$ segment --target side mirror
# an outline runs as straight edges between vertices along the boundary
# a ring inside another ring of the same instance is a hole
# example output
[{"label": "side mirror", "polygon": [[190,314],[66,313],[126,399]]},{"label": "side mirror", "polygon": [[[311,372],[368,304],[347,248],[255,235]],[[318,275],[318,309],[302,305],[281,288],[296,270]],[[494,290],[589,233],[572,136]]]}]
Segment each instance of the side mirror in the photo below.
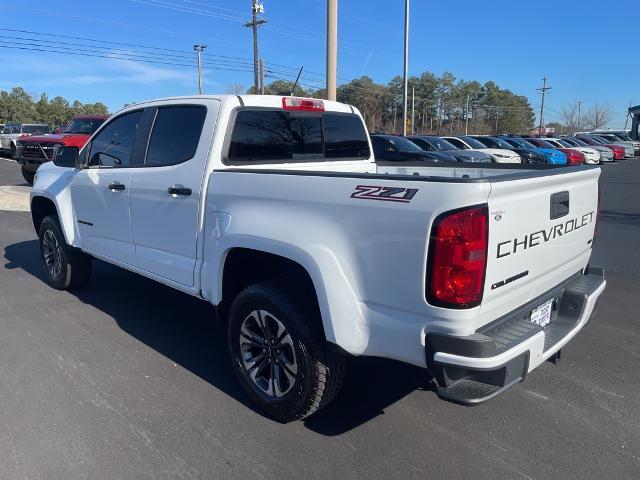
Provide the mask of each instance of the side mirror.
[{"label": "side mirror", "polygon": [[78,166],[79,160],[79,148],[76,146],[58,146],[54,152],[53,158],[53,162],[56,166],[70,168],[74,168]]}]

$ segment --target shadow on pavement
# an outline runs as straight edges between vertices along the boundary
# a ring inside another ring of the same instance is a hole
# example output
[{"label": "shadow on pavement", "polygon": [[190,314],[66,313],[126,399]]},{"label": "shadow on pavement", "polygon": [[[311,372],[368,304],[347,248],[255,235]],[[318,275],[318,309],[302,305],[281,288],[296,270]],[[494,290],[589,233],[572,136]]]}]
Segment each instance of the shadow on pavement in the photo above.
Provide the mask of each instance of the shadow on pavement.
[{"label": "shadow on pavement", "polygon": [[[208,303],[148,279],[98,260],[94,260],[92,277],[87,287],[70,292],[81,301],[98,309],[114,319],[122,330],[255,411],[253,405],[243,391],[233,372],[227,349],[226,331],[216,320],[216,310]],[[428,390],[432,389],[425,370],[383,359],[369,358],[350,358],[343,390],[333,403],[304,422],[306,427],[323,435],[333,436],[346,432],[384,413],[385,408],[417,389]],[[42,288],[47,288],[39,259],[39,248],[36,239],[10,245],[5,248],[5,257],[9,262],[5,268],[10,269],[19,268],[43,281]]]}]

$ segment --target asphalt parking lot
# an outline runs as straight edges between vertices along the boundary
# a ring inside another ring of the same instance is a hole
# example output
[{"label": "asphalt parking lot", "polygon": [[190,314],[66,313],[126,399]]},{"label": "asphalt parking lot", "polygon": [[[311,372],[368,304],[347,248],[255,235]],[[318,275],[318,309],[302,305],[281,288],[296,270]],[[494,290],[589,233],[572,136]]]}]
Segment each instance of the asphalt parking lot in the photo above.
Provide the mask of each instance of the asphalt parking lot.
[{"label": "asphalt parking lot", "polygon": [[592,322],[564,350],[560,364],[545,363],[519,385],[489,403],[471,409],[439,401],[420,369],[377,359],[352,360],[344,390],[332,405],[304,422],[281,425],[255,412],[233,376],[222,330],[216,325],[214,311],[208,304],[97,260],[92,278],[86,289],[72,293],[55,291],[44,284],[38,257],[38,248],[29,213],[23,209],[24,184],[16,163],[0,159],[0,187],[0,205],[0,479],[52,479],[233,478],[304,479],[475,478],[534,479],[640,478],[640,320],[640,158],[603,167],[601,215],[592,263],[605,267],[608,285]]}]

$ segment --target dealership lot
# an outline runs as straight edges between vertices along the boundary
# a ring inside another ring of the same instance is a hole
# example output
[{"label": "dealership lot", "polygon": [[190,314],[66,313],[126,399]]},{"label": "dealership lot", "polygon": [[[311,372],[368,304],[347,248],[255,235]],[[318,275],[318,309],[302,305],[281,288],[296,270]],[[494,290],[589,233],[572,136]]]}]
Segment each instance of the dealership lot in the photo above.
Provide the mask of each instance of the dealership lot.
[{"label": "dealership lot", "polygon": [[640,354],[640,330],[637,319],[640,301],[640,159],[603,166],[601,216],[592,264],[605,267],[608,286],[591,324],[564,351],[559,365],[544,364],[521,384],[493,401],[473,409],[439,401],[422,370],[376,359],[353,360],[344,390],[331,406],[302,423],[279,425],[254,411],[233,376],[222,330],[215,324],[215,313],[208,304],[98,261],[88,288],[74,293],[52,291],[42,280],[35,237],[28,212],[21,211],[26,190],[17,164],[0,159],[0,418],[0,478],[419,478],[440,474],[450,478],[632,478],[640,474],[640,378],[636,372]]}]

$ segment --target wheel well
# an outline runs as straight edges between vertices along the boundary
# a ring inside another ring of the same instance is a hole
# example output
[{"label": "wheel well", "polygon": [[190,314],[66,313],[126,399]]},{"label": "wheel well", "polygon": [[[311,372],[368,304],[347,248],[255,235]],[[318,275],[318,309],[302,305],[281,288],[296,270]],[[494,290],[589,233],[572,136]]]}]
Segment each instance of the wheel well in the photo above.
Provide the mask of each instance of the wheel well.
[{"label": "wheel well", "polygon": [[57,210],[55,205],[50,199],[43,197],[34,197],[31,203],[31,210],[33,223],[36,233],[39,231],[41,222],[46,216],[51,215],[57,215]]},{"label": "wheel well", "polygon": [[313,302],[320,318],[317,296],[311,277],[303,266],[296,262],[287,258],[266,252],[244,248],[234,248],[228,252],[223,269],[222,290],[222,300],[218,306],[218,316],[221,321],[225,322],[229,307],[239,292],[248,286],[254,283],[278,277],[285,277],[291,280],[292,287],[309,302]]}]

